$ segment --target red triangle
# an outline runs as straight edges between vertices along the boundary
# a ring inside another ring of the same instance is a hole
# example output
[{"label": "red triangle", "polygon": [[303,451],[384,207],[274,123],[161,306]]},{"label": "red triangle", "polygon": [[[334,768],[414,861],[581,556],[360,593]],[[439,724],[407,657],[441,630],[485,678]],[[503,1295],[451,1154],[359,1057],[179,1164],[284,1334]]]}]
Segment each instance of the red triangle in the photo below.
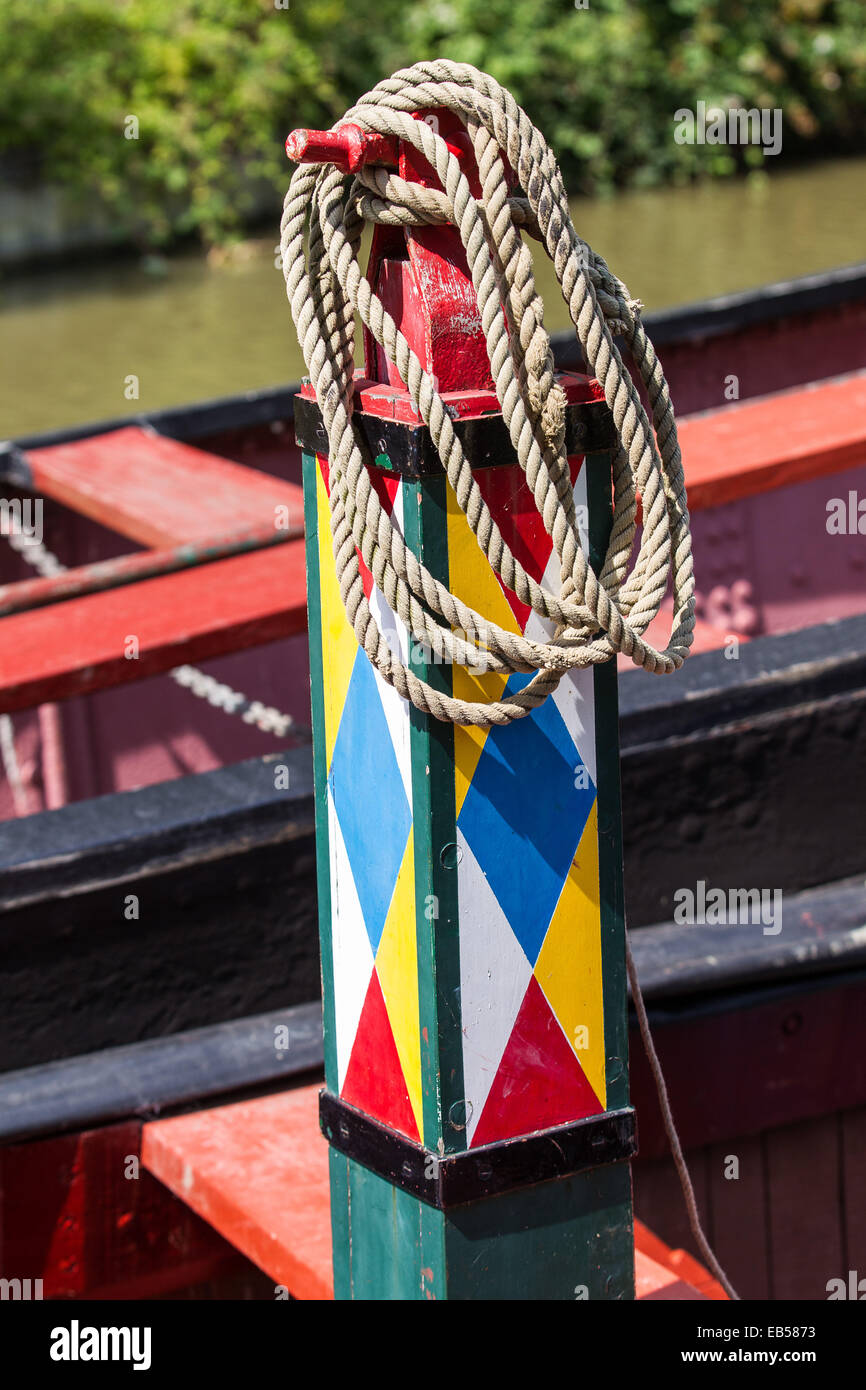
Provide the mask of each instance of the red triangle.
[{"label": "red triangle", "polygon": [[[384,511],[390,516],[393,511],[401,480],[399,476],[386,474],[382,469],[368,467],[367,471]],[[361,581],[366,598],[370,600],[374,584],[373,576],[360,554],[356,549]],[[330,497],[329,474],[329,465],[326,457],[318,456],[319,464],[328,497]]]},{"label": "red triangle", "polygon": [[[515,557],[529,575],[537,581],[541,580],[552,550],[552,543],[525,480],[525,476],[519,466],[479,470],[476,479],[495,522]],[[520,601],[514,593],[502,584],[503,590],[522,631],[525,627],[532,609]],[[582,465],[582,458],[572,458],[571,463],[571,475],[574,483]]]},{"label": "red triangle", "polygon": [[419,1135],[377,973],[374,969],[370,980],[341,1094],[343,1100],[418,1142]]},{"label": "red triangle", "polygon": [[537,981],[532,976],[472,1141],[473,1147],[572,1122],[603,1110]]},{"label": "red triangle", "polygon": [[[397,491],[401,481],[400,477],[387,474],[381,469],[367,465],[367,470],[372,486],[378,497],[384,512],[390,517],[394,508]],[[356,550],[360,574],[365,595],[369,603],[374,585],[374,579],[359,551]]]}]

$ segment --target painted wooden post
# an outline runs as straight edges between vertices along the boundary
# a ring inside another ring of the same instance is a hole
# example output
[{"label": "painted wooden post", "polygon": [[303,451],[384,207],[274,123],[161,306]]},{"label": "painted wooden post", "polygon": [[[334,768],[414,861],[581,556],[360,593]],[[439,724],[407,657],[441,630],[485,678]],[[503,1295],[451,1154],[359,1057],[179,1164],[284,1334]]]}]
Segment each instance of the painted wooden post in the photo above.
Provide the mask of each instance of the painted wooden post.
[{"label": "painted wooden post", "polygon": [[[629,1108],[615,665],[571,673],[536,713],[505,728],[467,729],[424,717],[383,681],[358,646],[339,599],[329,526],[326,440],[311,390],[296,400],[296,429],[303,450],[326,1072],[320,1119],[330,1145],[335,1284],[337,1298],[627,1299],[633,1297],[633,1242],[629,1157],[634,1151],[633,1111]],[[509,442],[493,388],[475,297],[454,227],[376,230],[367,276],[443,393],[495,521],[528,572],[554,589],[558,584],[557,560]],[[368,340],[366,378],[357,389],[355,423],[368,444],[372,484],[410,547],[433,573],[480,613],[512,631],[542,636],[545,624],[499,584],[472,536],[404,388]],[[597,382],[566,375],[572,472],[592,562],[599,566],[610,522],[612,425]],[[436,665],[391,612],[362,563],[366,594],[383,631],[422,678],[467,699],[490,699],[506,686],[502,675]],[[425,178],[414,151],[399,150],[399,171],[404,178]],[[296,153],[315,159],[316,137],[297,134]],[[446,112],[435,112],[445,137],[461,141]],[[387,162],[395,152],[374,145],[370,157]]]}]

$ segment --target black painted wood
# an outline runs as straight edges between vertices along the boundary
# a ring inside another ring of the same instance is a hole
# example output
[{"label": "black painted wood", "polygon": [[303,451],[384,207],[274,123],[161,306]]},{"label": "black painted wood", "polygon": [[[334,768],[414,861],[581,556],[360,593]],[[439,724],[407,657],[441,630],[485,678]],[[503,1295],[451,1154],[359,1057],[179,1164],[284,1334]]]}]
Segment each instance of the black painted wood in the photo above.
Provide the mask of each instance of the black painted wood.
[{"label": "black painted wood", "polygon": [[[426,425],[409,425],[359,409],[354,416],[366,464],[385,456],[388,470],[410,477],[422,477],[443,473],[443,466]],[[453,421],[454,431],[474,469],[516,465],[517,457],[501,412]],[[616,439],[612,416],[604,400],[569,405],[566,417],[566,450],[569,454],[606,452],[613,449]],[[299,395],[295,403],[296,442],[305,452],[328,455],[328,439],[321,413],[315,402]]]},{"label": "black painted wood", "polygon": [[325,1090],[320,1093],[320,1125],[331,1146],[415,1197],[439,1209],[447,1210],[521,1188],[632,1158],[637,1150],[634,1111],[630,1106],[525,1136],[442,1156],[397,1133]]},{"label": "black painted wood", "polygon": [[0,1144],[83,1130],[132,1118],[144,1120],[242,1096],[246,1098],[282,1087],[322,1068],[323,1052],[321,1006],[316,1002],[76,1057],[0,1075]]},{"label": "black painted wood", "polygon": [[632,946],[643,994],[653,1002],[793,980],[866,967],[866,878],[861,877],[781,896],[777,935],[775,920],[768,929],[763,919],[755,921],[751,912],[732,924],[707,922],[694,924],[671,922],[645,927],[633,933]]},{"label": "black painted wood", "polygon": [[[789,636],[759,639],[741,649],[740,662],[726,662],[720,652],[694,656],[671,682],[632,673],[621,680],[623,790],[627,905],[632,928],[663,923],[635,933],[635,949],[650,998],[681,997],[853,968],[862,961],[858,875],[866,879],[866,620],[858,618]],[[302,748],[198,776],[77,804],[4,825],[0,843],[0,1066],[12,1070],[153,1039],[311,1001],[319,992],[310,750]],[[700,879],[715,887],[782,889],[785,927],[776,938],[747,927],[696,929],[671,925],[675,891]],[[276,790],[274,768],[288,766],[290,790]],[[130,894],[139,898],[138,918],[125,915]]]},{"label": "black painted wood", "polygon": [[[177,1033],[317,999],[320,987],[311,775],[308,750],[294,750],[210,773],[73,805],[5,825],[0,840],[0,1068],[16,1069]],[[275,767],[289,768],[289,790],[275,790]]]},{"label": "black painted wood", "polygon": [[663,681],[636,671],[621,678],[620,693],[626,901],[631,927],[672,919],[675,892],[701,879],[723,888],[760,888],[791,893],[866,872],[866,617],[860,616],[779,636],[761,638],[740,648],[740,660],[728,662],[721,651],[692,656],[674,679]]}]

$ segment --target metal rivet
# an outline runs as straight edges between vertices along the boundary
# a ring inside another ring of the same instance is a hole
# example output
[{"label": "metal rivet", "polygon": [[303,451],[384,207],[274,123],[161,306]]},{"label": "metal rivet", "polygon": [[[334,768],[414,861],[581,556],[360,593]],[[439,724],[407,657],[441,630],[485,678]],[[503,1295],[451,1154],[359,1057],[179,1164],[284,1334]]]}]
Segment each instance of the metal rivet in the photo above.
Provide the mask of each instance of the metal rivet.
[{"label": "metal rivet", "polygon": [[471,1115],[472,1111],[471,1103],[463,1099],[454,1102],[451,1106],[448,1113],[449,1123],[452,1128],[459,1131],[465,1129],[468,1119]]},{"label": "metal rivet", "polygon": [[440,862],[443,868],[450,870],[454,869],[459,865],[462,860],[463,854],[459,846],[455,843],[449,843],[444,846],[440,853]]}]

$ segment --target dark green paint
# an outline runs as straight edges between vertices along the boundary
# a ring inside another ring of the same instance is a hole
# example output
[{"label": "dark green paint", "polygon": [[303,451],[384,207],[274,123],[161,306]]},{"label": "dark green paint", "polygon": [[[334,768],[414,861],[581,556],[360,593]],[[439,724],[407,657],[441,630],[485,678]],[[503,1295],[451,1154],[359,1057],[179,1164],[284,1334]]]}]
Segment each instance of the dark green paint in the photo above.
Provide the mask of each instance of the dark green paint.
[{"label": "dark green paint", "polygon": [[331,888],[327,796],[326,738],[324,714],[322,628],[319,571],[317,489],[318,462],[315,455],[303,454],[303,479],[306,555],[308,620],[316,838],[316,866],[323,1001],[323,1024],[326,1085],[336,1094],[338,1083],[331,921]]},{"label": "dark green paint", "polygon": [[417,1301],[446,1297],[444,1227],[442,1213],[413,1197],[354,1161],[335,1154],[343,1165],[345,1176],[341,1175],[341,1190],[347,1192],[348,1292],[345,1296],[358,1300]]},{"label": "dark green paint", "polygon": [[445,1224],[449,1298],[460,1300],[629,1300],[634,1298],[633,1239],[630,1167],[623,1162],[522,1189],[451,1212]]},{"label": "dark green paint", "polygon": [[[602,939],[602,979],[605,1032],[607,1107],[615,1110],[629,1104],[628,1063],[628,1002],[626,978],[622,832],[618,716],[618,673],[615,659],[594,667],[595,725],[597,775],[600,900]],[[589,513],[590,562],[597,575],[601,571],[612,525],[611,460],[606,453],[586,458],[587,494]]]},{"label": "dark green paint", "polygon": [[[453,1152],[465,1149],[464,1098],[460,993],[459,929],[456,860],[446,850],[456,842],[453,726],[423,715],[413,707],[410,712],[419,962],[419,979],[422,1037],[422,1079],[424,1103],[424,1142],[429,1149]],[[406,541],[435,578],[448,585],[446,480],[442,477],[404,483],[404,528]],[[413,670],[435,688],[451,694],[451,671],[447,665],[413,661]],[[439,915],[429,921],[425,915],[432,898]]]}]

